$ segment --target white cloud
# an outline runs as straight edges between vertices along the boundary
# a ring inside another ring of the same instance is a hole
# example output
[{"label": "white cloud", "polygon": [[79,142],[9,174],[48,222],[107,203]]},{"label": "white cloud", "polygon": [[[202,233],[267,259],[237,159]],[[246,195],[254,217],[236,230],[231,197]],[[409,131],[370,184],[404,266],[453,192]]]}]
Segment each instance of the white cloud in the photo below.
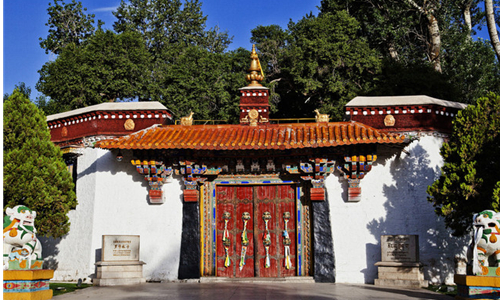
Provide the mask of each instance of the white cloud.
[{"label": "white cloud", "polygon": [[114,6],[110,7],[104,7],[93,9],[92,12],[107,12],[114,11],[116,10],[118,6]]}]

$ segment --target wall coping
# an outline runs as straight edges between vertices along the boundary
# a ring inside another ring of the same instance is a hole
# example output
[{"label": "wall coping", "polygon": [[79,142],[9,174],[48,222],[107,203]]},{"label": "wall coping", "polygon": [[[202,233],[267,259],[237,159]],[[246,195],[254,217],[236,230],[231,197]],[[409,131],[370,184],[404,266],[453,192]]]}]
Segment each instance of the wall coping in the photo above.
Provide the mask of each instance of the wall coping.
[{"label": "wall coping", "polygon": [[141,102],[111,102],[98,104],[65,112],[51,115],[47,115],[47,122],[53,121],[80,115],[92,112],[105,111],[133,111],[156,110],[168,110],[164,105],[157,101],[145,101]]},{"label": "wall coping", "polygon": [[345,107],[366,107],[389,106],[400,106],[423,105],[436,105],[460,109],[464,109],[469,105],[462,103],[439,99],[423,95],[413,95],[409,96],[358,96],[354,98],[345,105]]}]

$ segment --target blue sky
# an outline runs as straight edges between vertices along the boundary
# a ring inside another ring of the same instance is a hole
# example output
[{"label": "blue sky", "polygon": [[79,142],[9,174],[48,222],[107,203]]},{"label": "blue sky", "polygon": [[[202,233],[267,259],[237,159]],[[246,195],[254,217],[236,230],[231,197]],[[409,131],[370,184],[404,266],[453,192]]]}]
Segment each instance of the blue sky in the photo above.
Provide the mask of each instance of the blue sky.
[{"label": "blue sky", "polygon": [[[39,38],[48,36],[48,27],[44,25],[48,19],[47,9],[49,0],[9,0],[3,2],[3,31],[3,63],[4,71],[3,92],[11,93],[17,83],[23,82],[32,89],[31,99],[35,99],[38,93],[34,87],[39,78],[38,70],[48,61],[56,58],[47,54],[39,45]],[[239,47],[251,49],[250,39],[251,35],[250,30],[259,25],[267,25],[276,24],[286,28],[290,19],[297,21],[310,12],[317,14],[317,8],[320,4],[320,0],[256,0],[252,1],[234,0],[204,0],[202,10],[207,17],[207,28],[219,26],[222,31],[228,30],[230,36],[234,36],[233,42],[228,49],[235,49]],[[87,13],[95,13],[95,20],[100,19],[105,22],[105,28],[111,29],[115,19],[111,12],[120,4],[120,0],[81,0],[83,7],[88,8]],[[66,4],[72,0],[65,0]]]}]

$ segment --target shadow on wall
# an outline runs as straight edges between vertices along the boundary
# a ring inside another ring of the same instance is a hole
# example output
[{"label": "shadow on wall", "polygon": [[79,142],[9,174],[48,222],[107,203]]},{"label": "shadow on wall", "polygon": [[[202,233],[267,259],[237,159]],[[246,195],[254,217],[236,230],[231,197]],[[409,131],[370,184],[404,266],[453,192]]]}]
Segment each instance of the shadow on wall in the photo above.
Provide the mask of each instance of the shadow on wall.
[{"label": "shadow on wall", "polygon": [[60,243],[61,239],[59,238],[55,239],[53,238],[49,238],[41,236],[37,236],[42,246],[42,257],[44,260],[43,264],[43,268],[46,269],[57,270],[59,263],[55,257],[59,254],[59,250],[57,246]]},{"label": "shadow on wall", "polygon": [[424,265],[424,275],[426,280],[430,280],[434,284],[444,283],[447,277],[454,273],[454,259],[456,254],[462,254],[466,240],[452,237],[450,231],[445,228],[443,220],[435,214],[432,204],[427,201],[427,187],[433,183],[440,175],[440,167],[431,165],[429,153],[419,143],[410,149],[411,155],[402,152],[388,151],[386,158],[381,164],[389,164],[391,179],[385,182],[394,182],[390,184],[383,184],[383,197],[388,200],[384,203],[387,217],[372,220],[368,223],[367,227],[371,234],[379,241],[377,245],[367,244],[366,248],[368,268],[364,270],[366,282],[377,277],[377,267],[373,265],[381,259],[380,235],[419,235],[420,260]]},{"label": "shadow on wall", "polygon": [[[144,178],[144,176],[138,173],[136,169],[131,163],[131,159],[136,159],[131,151],[127,150],[121,151],[123,157],[122,161],[117,161],[116,158],[119,151],[115,150],[102,150],[107,151],[104,155],[93,161],[91,165],[84,170],[78,174],[78,180],[90,175],[97,173],[109,173],[112,175],[116,175],[117,173],[124,172],[131,177],[134,182],[140,182],[142,187],[144,187],[147,191],[149,187],[148,182]],[[149,205],[149,195],[146,200],[147,200]]]},{"label": "shadow on wall", "polygon": [[[141,182],[142,187],[147,190],[148,186],[143,177],[138,173],[130,162],[132,158],[132,154],[129,150],[124,152],[124,160],[119,163],[116,159],[117,151],[106,151],[106,153],[94,160],[83,170],[77,174],[77,200],[79,203],[74,214],[86,214],[77,210],[82,210],[82,203],[89,205],[84,209],[94,209],[95,194],[89,193],[85,195],[78,193],[79,189],[78,185],[83,184],[82,181],[85,177],[94,175],[97,173],[108,173],[115,176],[117,173],[124,172],[136,182]],[[60,262],[58,258],[59,254],[65,257],[70,257],[70,254],[65,253],[61,253],[60,246],[61,241],[67,239],[69,243],[82,243],[76,240],[76,236],[81,236],[81,234],[75,234],[74,231],[79,230],[88,231],[92,232],[92,228],[82,227],[82,224],[77,229],[78,224],[70,219],[71,224],[69,233],[61,238],[57,238],[39,237],[42,247],[44,262],[44,268],[57,270],[60,264],[67,264],[72,263],[67,258]],[[98,251],[94,249],[87,249],[88,253],[82,255],[93,255],[92,251]],[[92,223],[87,220],[82,223],[92,227]],[[89,272],[86,270],[78,270],[77,274]],[[93,278],[96,274],[90,274],[89,277]],[[145,197],[146,202],[148,197]],[[93,217],[93,212],[90,213]],[[84,159],[83,157],[78,159]]]}]

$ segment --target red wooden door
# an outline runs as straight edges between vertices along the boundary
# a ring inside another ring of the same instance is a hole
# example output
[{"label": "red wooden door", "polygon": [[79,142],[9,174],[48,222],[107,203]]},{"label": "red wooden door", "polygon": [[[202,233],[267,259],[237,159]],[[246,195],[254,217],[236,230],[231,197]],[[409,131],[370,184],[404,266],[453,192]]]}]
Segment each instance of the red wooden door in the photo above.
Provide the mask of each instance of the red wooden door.
[{"label": "red wooden door", "polygon": [[[296,276],[296,249],[295,190],[293,186],[287,185],[263,185],[255,187],[255,219],[254,224],[255,228],[256,276],[259,277],[275,277]],[[285,234],[285,224],[287,225]]]},{"label": "red wooden door", "polygon": [[293,186],[285,185],[234,186],[218,185],[216,189],[217,205],[217,276],[226,277],[274,277],[295,276],[296,270],[295,190]]}]

